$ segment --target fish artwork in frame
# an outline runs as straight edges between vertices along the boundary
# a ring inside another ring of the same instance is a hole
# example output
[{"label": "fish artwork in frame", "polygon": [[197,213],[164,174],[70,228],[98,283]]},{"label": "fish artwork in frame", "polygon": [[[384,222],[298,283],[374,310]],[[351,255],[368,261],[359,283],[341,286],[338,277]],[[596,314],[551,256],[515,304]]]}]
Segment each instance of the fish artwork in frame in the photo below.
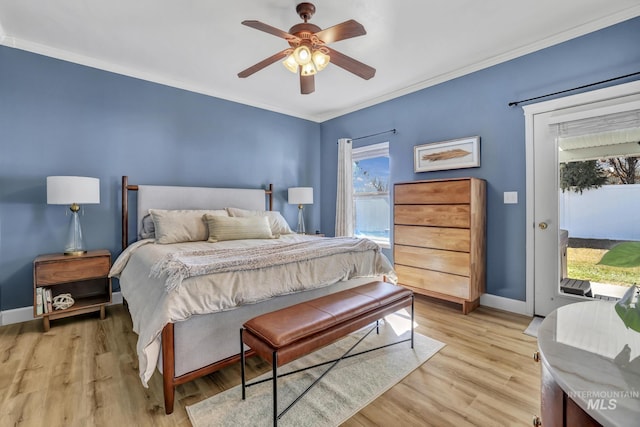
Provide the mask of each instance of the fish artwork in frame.
[{"label": "fish artwork in frame", "polygon": [[476,136],[458,139],[414,146],[414,172],[423,172],[443,170],[468,168],[480,166],[480,137]]}]

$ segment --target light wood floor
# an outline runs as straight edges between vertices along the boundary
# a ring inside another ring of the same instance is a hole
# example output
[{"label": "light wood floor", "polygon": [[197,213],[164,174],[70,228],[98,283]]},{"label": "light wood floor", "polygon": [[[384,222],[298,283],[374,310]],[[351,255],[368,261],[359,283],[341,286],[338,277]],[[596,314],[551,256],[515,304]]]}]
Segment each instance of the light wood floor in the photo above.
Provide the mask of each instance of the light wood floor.
[{"label": "light wood floor", "polygon": [[[135,349],[137,336],[132,332],[129,315],[121,305],[107,307],[107,318],[101,322],[94,314],[53,321],[50,332],[43,334],[41,320],[0,327],[0,426],[191,426],[184,408],[239,383],[239,368],[234,366],[177,388],[174,414],[164,415],[161,376],[155,373],[147,390],[139,381]],[[531,357],[536,348],[536,339],[522,334],[531,319],[482,307],[464,317],[455,307],[418,297],[416,301],[417,332],[445,342],[446,347],[410,375],[347,422],[347,426],[399,425],[468,426],[531,426],[532,415],[539,415],[540,397],[540,370]],[[270,368],[256,357],[248,362],[253,371],[265,371]]]}]

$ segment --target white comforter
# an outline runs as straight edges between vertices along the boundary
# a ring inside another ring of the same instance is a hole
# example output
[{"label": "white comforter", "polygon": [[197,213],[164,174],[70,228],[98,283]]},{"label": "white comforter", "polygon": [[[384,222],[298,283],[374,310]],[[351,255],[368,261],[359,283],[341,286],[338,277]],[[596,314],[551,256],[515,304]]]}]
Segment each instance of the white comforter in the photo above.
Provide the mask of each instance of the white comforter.
[{"label": "white comforter", "polygon": [[153,373],[159,357],[161,347],[160,334],[166,324],[185,320],[194,315],[230,310],[242,305],[255,303],[278,296],[326,286],[344,280],[360,277],[372,277],[384,274],[393,281],[396,277],[391,264],[379,250],[338,254],[314,259],[252,270],[223,272],[187,278],[177,289],[168,292],[165,286],[166,276],[158,278],[150,277],[151,268],[171,253],[180,252],[232,248],[251,248],[264,245],[275,245],[306,240],[319,240],[323,238],[293,234],[283,236],[279,239],[225,241],[216,243],[196,242],[162,245],[153,243],[152,239],[142,240],[128,247],[118,258],[111,269],[110,276],[119,278],[122,295],[127,300],[133,323],[133,329],[139,335],[137,347],[141,380],[145,386]]}]

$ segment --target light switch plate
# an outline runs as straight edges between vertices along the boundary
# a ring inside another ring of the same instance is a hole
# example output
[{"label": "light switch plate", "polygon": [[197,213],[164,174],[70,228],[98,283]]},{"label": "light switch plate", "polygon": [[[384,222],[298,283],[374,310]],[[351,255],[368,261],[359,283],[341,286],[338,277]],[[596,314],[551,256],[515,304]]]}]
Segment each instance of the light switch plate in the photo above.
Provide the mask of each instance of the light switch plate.
[{"label": "light switch plate", "polygon": [[511,191],[509,192],[504,192],[504,204],[517,204],[518,202],[518,193],[515,191]]}]

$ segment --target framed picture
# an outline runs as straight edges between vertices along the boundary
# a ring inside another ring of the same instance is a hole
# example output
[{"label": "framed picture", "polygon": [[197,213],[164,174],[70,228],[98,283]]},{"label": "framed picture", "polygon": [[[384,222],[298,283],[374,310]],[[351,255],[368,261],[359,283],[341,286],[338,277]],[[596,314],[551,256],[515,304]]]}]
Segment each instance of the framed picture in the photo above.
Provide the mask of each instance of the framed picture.
[{"label": "framed picture", "polygon": [[419,145],[414,147],[414,172],[421,172],[476,167],[480,167],[480,136],[474,136],[460,139]]}]

